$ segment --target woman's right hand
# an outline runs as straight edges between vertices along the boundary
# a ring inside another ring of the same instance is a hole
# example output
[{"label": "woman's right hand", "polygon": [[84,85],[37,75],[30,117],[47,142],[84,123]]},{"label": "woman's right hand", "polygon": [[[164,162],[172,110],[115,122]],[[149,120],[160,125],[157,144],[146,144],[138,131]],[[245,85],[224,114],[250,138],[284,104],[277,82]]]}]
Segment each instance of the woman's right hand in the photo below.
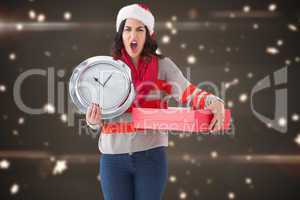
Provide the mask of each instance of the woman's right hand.
[{"label": "woman's right hand", "polygon": [[99,105],[99,104],[92,103],[88,108],[87,112],[86,113],[86,120],[89,124],[94,125],[100,125],[101,127],[101,109]]}]

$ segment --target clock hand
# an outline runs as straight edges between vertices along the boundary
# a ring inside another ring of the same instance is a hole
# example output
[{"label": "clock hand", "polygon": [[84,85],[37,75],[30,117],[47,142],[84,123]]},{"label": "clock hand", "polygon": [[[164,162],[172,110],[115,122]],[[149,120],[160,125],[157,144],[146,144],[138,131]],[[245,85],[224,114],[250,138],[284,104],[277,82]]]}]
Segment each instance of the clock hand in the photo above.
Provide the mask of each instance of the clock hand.
[{"label": "clock hand", "polygon": [[104,83],[103,86],[104,87],[108,81],[109,81],[112,76],[114,72],[110,74],[110,75]]},{"label": "clock hand", "polygon": [[94,76],[94,80],[99,83],[103,88],[105,86],[95,77]]}]

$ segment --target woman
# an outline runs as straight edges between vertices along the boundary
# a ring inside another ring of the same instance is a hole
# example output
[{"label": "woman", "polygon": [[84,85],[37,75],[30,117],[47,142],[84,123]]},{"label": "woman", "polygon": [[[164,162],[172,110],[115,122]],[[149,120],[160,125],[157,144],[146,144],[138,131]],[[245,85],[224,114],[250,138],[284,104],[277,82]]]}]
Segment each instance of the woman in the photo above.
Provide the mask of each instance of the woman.
[{"label": "woman", "polygon": [[117,18],[116,27],[117,31],[114,43],[112,56],[116,59],[120,59],[130,67],[137,96],[129,110],[125,113],[118,117],[104,123],[101,121],[101,110],[99,105],[93,103],[89,108],[86,114],[86,120],[89,126],[100,130],[101,132],[99,139],[99,148],[102,154],[100,160],[100,175],[102,191],[106,200],[158,200],[162,198],[163,193],[167,179],[168,166],[165,149],[168,145],[168,134],[159,134],[152,131],[141,132],[131,127],[131,111],[132,107],[166,108],[165,96],[171,96],[179,102],[197,109],[207,108],[213,111],[214,117],[209,127],[211,131],[217,131],[220,127],[224,119],[224,105],[222,100],[215,96],[197,88],[186,79],[176,65],[168,58],[156,54],[157,46],[154,36],[154,17],[148,8],[142,4],[133,4],[122,8],[119,12]]}]

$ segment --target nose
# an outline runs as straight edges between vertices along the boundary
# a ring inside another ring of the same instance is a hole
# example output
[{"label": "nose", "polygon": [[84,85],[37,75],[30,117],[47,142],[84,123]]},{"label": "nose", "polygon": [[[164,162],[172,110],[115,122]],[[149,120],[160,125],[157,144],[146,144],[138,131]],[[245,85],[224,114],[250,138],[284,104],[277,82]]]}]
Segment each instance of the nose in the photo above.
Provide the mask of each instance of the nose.
[{"label": "nose", "polygon": [[136,34],[137,36],[136,31],[131,31],[130,38],[131,36],[131,40],[136,39]]}]

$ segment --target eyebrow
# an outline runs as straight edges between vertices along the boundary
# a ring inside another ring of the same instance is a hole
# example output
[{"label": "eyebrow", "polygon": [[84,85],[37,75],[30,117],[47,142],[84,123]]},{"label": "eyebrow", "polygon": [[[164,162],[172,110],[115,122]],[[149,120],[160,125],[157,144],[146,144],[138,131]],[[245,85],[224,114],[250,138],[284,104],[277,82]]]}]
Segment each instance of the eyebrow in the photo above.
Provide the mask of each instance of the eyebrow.
[{"label": "eyebrow", "polygon": [[[140,26],[136,27],[137,29],[140,28],[146,28],[143,26]],[[126,25],[125,28],[133,28],[130,26]]]}]

